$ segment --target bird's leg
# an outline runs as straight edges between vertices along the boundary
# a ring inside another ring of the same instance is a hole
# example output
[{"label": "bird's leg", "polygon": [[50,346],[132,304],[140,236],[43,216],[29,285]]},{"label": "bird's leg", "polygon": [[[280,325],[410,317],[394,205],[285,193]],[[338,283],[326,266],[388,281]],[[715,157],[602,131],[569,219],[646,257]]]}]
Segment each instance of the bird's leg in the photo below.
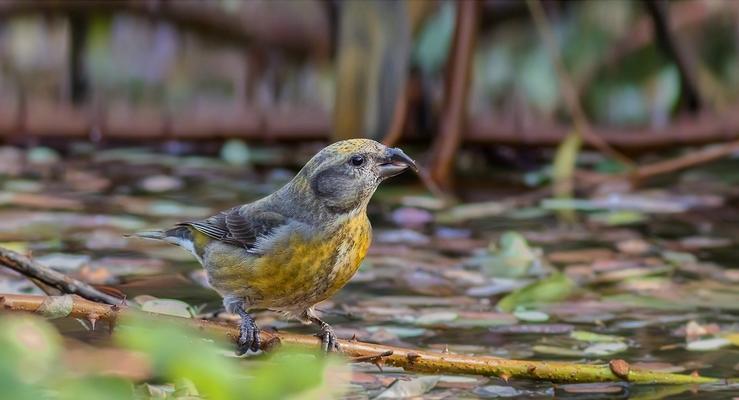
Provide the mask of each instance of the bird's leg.
[{"label": "bird's leg", "polygon": [[242,304],[238,304],[234,308],[235,313],[241,317],[240,334],[237,345],[237,355],[244,355],[249,349],[255,352],[260,349],[260,332],[254,320],[245,310]]},{"label": "bird's leg", "polygon": [[322,345],[322,351],[327,353],[340,350],[339,349],[338,339],[332,327],[327,323],[316,316],[312,310],[307,310],[306,315],[307,319],[312,323],[318,325],[320,328],[319,332],[315,335],[321,339]]}]

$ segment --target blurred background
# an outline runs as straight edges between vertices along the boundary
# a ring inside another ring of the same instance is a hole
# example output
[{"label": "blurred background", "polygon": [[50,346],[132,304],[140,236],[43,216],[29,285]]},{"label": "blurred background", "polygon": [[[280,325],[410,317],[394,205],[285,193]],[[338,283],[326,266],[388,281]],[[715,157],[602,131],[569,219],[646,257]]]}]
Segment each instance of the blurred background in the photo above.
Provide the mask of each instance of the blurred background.
[{"label": "blurred background", "polygon": [[[274,192],[326,143],[352,137],[370,138],[401,147],[423,167],[420,177],[407,173],[382,185],[367,210],[374,226],[373,246],[355,278],[334,298],[317,307],[343,338],[355,337],[366,342],[526,359],[603,363],[621,357],[635,367],[735,379],[739,370],[739,0],[0,0],[0,247],[31,255],[37,262],[127,299],[149,312],[235,321],[225,313],[195,259],[179,248],[123,236],[138,231],[205,217]],[[166,333],[140,335],[151,339],[144,349],[128,346],[117,353],[106,329],[93,329],[95,323],[58,319],[44,328],[58,352],[38,362],[51,367],[39,369],[37,382],[27,377],[25,359],[1,353],[11,345],[0,335],[0,386],[37,399],[39,388],[102,388],[94,397],[71,391],[67,399],[196,396],[198,387],[210,399],[231,382],[213,378],[209,386],[186,380],[222,369],[253,375],[259,360],[201,360],[212,348],[184,355]],[[321,381],[323,386],[339,387],[347,398],[400,398],[403,390],[430,397],[692,398],[699,389],[702,395],[724,400],[738,395],[736,384],[702,387],[606,385],[554,385],[479,377],[437,376],[435,379],[385,367],[356,363],[341,382]],[[47,294],[46,288],[9,269],[0,267],[0,295]],[[283,365],[261,382],[276,391],[270,399],[297,390],[284,382]],[[260,326],[301,331],[296,322],[280,320],[273,312],[255,314]],[[118,362],[132,347],[148,354],[153,363]],[[307,388],[324,366],[305,366]],[[189,365],[175,374],[162,365]]]},{"label": "blurred background", "polygon": [[220,0],[0,1],[0,139],[17,144],[47,143],[65,151],[71,143],[87,141],[103,148],[122,143],[157,143],[174,152],[208,153],[232,137],[255,143],[327,141],[350,137],[370,137],[392,143],[412,141],[421,145],[435,181],[448,186],[461,162],[457,148],[472,148],[482,158],[512,158],[522,163],[539,149],[557,145],[574,126],[601,143],[631,154],[683,144],[699,144],[737,138],[736,104],[739,88],[737,25],[739,6],[733,1],[544,1],[537,4],[539,18],[532,18],[527,2],[510,0],[462,1],[252,1]]}]

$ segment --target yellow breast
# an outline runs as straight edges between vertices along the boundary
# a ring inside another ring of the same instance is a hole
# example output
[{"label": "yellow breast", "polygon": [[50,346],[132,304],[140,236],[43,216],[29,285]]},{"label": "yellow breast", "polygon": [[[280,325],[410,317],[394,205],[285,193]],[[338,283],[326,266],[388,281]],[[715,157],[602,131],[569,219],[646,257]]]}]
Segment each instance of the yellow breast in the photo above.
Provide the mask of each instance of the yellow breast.
[{"label": "yellow breast", "polygon": [[306,237],[298,232],[287,235],[279,242],[275,243],[265,255],[246,257],[242,254],[227,252],[212,255],[206,262],[211,284],[223,294],[247,296],[253,306],[276,309],[297,309],[311,306],[330,297],[345,285],[355,273],[366,254],[371,241],[371,227],[365,213],[361,212],[329,229],[325,232]]}]

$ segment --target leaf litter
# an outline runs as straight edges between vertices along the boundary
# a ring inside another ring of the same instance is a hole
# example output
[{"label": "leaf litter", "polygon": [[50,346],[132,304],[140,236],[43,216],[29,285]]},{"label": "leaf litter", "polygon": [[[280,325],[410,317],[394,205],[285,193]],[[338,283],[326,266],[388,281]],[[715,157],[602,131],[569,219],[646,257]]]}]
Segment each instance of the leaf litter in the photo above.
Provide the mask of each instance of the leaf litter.
[{"label": "leaf litter", "polygon": [[[702,374],[736,378],[739,361],[739,296],[737,267],[739,226],[729,191],[693,195],[681,190],[682,180],[674,187],[634,191],[620,195],[549,199],[535,206],[517,207],[506,201],[469,202],[449,209],[430,197],[389,194],[418,192],[417,188],[381,190],[368,209],[375,228],[375,241],[357,276],[333,299],[318,307],[341,335],[375,342],[504,357],[602,361],[615,357],[627,359],[632,366],[675,372],[696,370]],[[88,159],[67,164],[64,157],[37,150],[31,164],[0,163],[0,244],[34,256],[40,262],[94,284],[113,286],[132,298],[143,295],[144,308],[181,316],[235,319],[222,313],[219,296],[209,289],[202,270],[188,253],[167,244],[125,239],[122,235],[143,229],[166,226],[183,219],[197,218],[273,191],[291,175],[282,169],[260,175],[254,169],[237,167],[259,161],[257,150],[234,145],[225,161],[122,150],[98,152]],[[438,398],[543,397],[625,393],[623,384],[564,385],[518,382],[514,385],[475,376],[430,376],[371,366],[353,366],[350,393],[361,398],[403,398],[408,396]],[[20,276],[0,270],[0,288],[9,293],[37,293],[39,289]],[[281,321],[278,316],[266,311],[256,313],[258,323],[283,329],[302,329],[298,323]],[[152,396],[188,392],[187,385],[173,383],[141,386]],[[573,210],[581,222],[567,227],[556,222],[551,211]],[[43,181],[49,162],[59,156],[62,182]],[[27,157],[21,149],[2,147],[0,153],[10,158]],[[80,329],[61,325],[62,332],[70,339],[81,336]],[[101,335],[100,329],[83,335]]]}]

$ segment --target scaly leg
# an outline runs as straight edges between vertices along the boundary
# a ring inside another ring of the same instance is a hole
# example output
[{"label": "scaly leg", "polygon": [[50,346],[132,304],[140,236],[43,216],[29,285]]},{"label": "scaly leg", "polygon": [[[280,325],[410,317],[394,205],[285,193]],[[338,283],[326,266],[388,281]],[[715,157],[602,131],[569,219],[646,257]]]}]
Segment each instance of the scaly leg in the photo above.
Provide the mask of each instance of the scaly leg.
[{"label": "scaly leg", "polygon": [[332,327],[327,323],[318,318],[313,310],[311,308],[305,312],[305,318],[314,324],[318,325],[320,328],[319,332],[315,335],[321,339],[322,345],[322,351],[326,353],[340,350],[339,349],[338,339]]},{"label": "scaly leg", "polygon": [[249,349],[255,352],[260,349],[260,337],[259,335],[260,331],[252,317],[246,312],[242,304],[238,304],[234,308],[235,313],[241,317],[240,334],[237,345],[237,355],[244,355]]}]

